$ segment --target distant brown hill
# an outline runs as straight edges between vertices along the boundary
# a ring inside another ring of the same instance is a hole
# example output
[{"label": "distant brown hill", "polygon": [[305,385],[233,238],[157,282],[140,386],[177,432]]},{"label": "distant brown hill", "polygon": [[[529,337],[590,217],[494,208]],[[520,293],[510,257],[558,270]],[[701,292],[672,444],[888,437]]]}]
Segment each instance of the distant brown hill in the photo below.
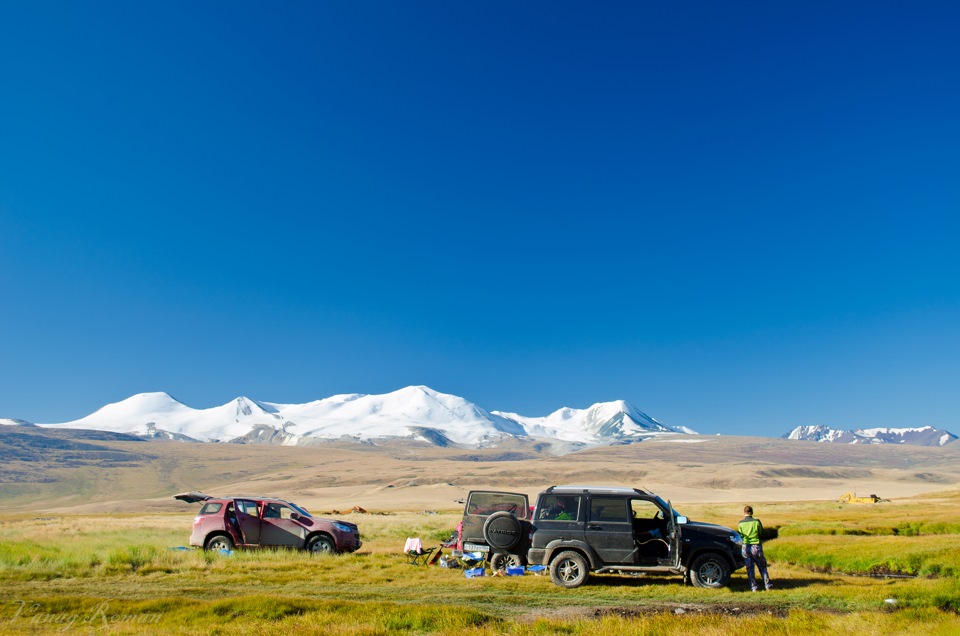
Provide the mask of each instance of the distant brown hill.
[{"label": "distant brown hill", "polygon": [[184,511],[193,509],[170,498],[178,491],[200,490],[215,494],[272,494],[295,500],[315,510],[348,509],[358,505],[368,510],[451,509],[471,488],[492,487],[533,493],[550,484],[608,484],[646,487],[677,503],[833,499],[850,490],[896,498],[960,485],[960,445],[933,448],[884,445],[839,445],[778,439],[687,435],[620,446],[596,447],[561,456],[547,454],[537,445],[520,441],[507,447],[466,451],[410,442],[385,444],[331,443],[297,447],[147,441],[134,436],[96,431],[1,426],[0,431],[0,501],[6,511]]}]

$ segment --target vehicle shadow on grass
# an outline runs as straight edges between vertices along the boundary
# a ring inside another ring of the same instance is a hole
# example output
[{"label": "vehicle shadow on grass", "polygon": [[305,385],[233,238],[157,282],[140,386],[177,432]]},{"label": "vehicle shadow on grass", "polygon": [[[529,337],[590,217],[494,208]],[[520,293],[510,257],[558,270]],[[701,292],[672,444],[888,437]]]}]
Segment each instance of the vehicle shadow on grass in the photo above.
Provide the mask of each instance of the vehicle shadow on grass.
[{"label": "vehicle shadow on grass", "polygon": [[[694,587],[688,583],[684,584],[679,577],[634,576],[600,575],[590,576],[587,586],[610,587],[669,586]],[[823,578],[791,578],[780,580],[774,579],[772,592],[779,590],[794,590],[825,583]],[[744,579],[734,579],[726,588],[733,592],[753,593],[748,584]]]}]

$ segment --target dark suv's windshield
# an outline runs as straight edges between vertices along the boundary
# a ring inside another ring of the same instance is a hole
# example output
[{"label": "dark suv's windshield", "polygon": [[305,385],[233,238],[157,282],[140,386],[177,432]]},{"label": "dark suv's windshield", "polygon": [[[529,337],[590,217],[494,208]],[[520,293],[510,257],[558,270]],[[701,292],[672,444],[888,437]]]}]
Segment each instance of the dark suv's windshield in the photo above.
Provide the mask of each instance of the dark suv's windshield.
[{"label": "dark suv's windshield", "polygon": [[674,518],[682,516],[677,510],[672,508],[672,505],[665,501],[659,496],[655,496],[655,500],[658,504],[664,511],[672,509],[673,513]]}]

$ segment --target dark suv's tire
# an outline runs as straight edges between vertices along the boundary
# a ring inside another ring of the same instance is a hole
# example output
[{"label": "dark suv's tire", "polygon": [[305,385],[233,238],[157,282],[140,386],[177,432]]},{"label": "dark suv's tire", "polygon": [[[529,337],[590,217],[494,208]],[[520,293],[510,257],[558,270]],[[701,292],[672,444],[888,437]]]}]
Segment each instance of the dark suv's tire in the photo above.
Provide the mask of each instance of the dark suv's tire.
[{"label": "dark suv's tire", "polygon": [[234,549],[234,543],[227,535],[221,534],[216,534],[207,539],[204,545],[204,549],[210,551],[218,551],[223,549],[230,550]]},{"label": "dark suv's tire", "polygon": [[565,588],[574,588],[583,584],[587,579],[589,572],[589,566],[583,555],[574,551],[563,551],[550,562],[550,575],[553,582],[558,585]]},{"label": "dark suv's tire", "polygon": [[704,588],[719,588],[724,586],[728,583],[731,572],[729,564],[721,555],[714,553],[708,553],[699,556],[692,562],[689,572],[690,580],[695,587]]},{"label": "dark suv's tire", "polygon": [[490,568],[494,571],[505,571],[508,566],[524,566],[525,559],[520,555],[496,553],[490,557]]},{"label": "dark suv's tire", "polygon": [[488,517],[483,526],[483,537],[488,545],[499,550],[508,551],[517,546],[522,541],[523,524],[513,513],[501,511],[492,514]]},{"label": "dark suv's tire", "polygon": [[313,554],[333,554],[337,551],[334,542],[331,538],[324,535],[315,535],[309,539],[305,546],[305,550]]}]

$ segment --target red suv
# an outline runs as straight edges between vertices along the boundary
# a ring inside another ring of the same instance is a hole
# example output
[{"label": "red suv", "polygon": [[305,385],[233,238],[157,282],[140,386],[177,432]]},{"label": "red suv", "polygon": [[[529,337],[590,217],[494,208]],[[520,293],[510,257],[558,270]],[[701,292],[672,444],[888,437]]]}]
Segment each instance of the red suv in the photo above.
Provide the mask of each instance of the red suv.
[{"label": "red suv", "polygon": [[173,498],[189,503],[204,502],[193,524],[190,545],[210,550],[265,547],[288,547],[306,550],[313,553],[335,553],[354,552],[362,546],[358,528],[355,524],[338,520],[315,518],[303,508],[285,500],[263,497],[214,497],[200,493],[180,493]]}]

